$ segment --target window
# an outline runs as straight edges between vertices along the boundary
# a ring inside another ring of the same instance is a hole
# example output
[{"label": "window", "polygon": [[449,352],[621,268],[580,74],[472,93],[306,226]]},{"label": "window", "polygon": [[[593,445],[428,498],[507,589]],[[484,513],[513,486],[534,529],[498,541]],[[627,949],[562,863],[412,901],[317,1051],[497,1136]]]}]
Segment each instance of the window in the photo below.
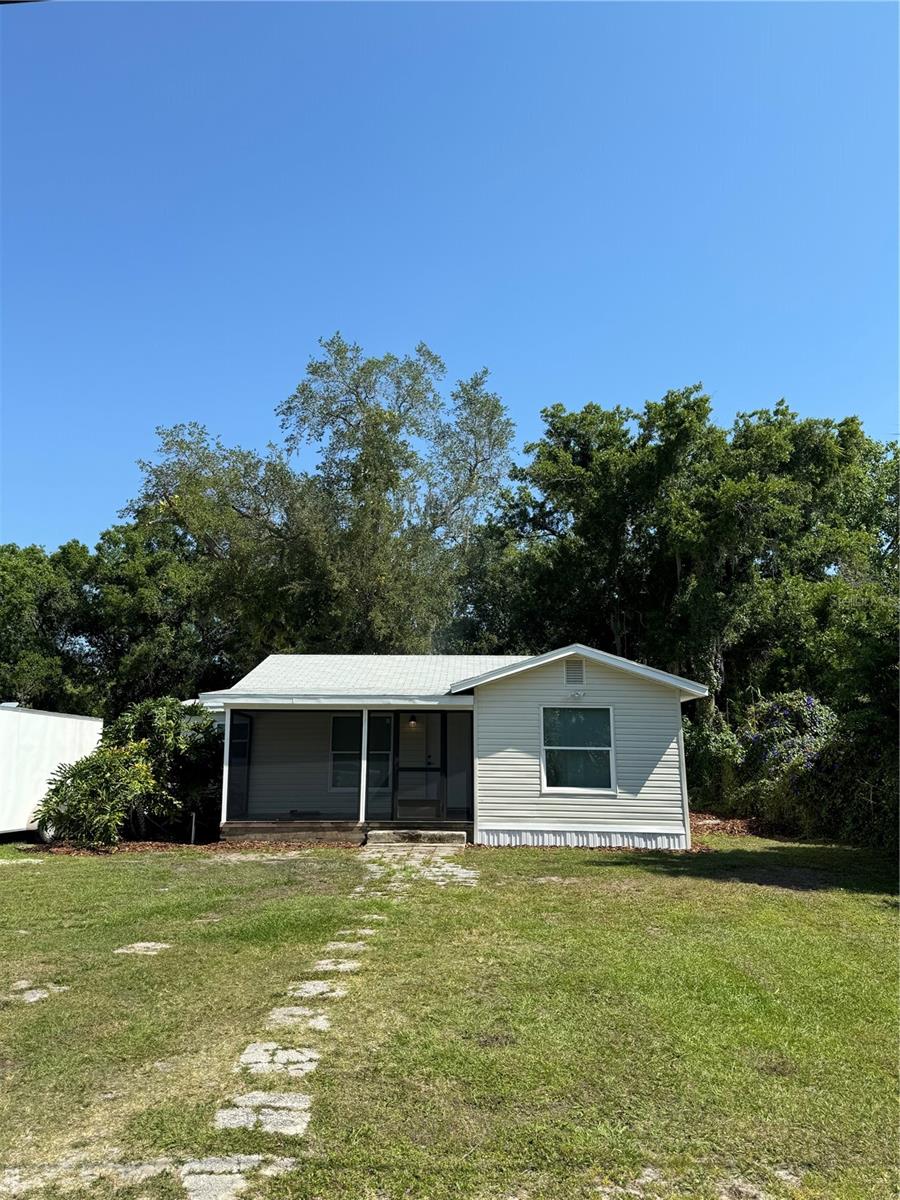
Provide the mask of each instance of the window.
[{"label": "window", "polygon": [[545,789],[563,791],[608,791],[614,788],[614,769],[612,747],[612,714],[610,708],[584,708],[580,707],[547,707],[542,709],[542,753]]},{"label": "window", "polygon": [[564,677],[566,686],[580,686],[584,684],[584,663],[583,659],[575,658],[568,658],[564,660]]},{"label": "window", "polygon": [[359,791],[360,783],[361,741],[362,720],[360,712],[334,713],[332,719],[329,787],[330,791]]}]

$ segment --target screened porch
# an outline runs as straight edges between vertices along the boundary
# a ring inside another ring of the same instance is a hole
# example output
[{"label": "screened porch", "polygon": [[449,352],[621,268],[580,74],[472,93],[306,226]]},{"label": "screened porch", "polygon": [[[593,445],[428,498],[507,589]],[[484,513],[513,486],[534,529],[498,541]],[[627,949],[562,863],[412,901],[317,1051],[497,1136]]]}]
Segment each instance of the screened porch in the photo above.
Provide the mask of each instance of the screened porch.
[{"label": "screened porch", "polygon": [[472,823],[473,805],[472,711],[423,709],[399,710],[347,709],[333,710],[294,708],[290,710],[230,710],[227,743],[226,821],[361,822],[384,825],[463,825]]}]

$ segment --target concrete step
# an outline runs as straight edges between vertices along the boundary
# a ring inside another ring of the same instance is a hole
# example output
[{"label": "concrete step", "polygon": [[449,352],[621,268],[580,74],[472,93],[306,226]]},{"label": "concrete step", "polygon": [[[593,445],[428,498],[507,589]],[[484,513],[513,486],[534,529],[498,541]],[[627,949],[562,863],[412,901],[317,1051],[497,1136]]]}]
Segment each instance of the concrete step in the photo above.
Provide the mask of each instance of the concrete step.
[{"label": "concrete step", "polygon": [[367,836],[367,845],[401,845],[405,844],[430,845],[466,845],[466,830],[399,829],[369,829]]}]

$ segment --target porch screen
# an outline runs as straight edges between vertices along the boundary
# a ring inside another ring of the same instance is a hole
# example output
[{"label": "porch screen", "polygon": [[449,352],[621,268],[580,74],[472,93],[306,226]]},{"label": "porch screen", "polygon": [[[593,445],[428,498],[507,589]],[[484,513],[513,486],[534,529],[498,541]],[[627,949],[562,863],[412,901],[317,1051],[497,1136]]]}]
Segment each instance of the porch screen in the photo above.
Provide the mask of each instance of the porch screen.
[{"label": "porch screen", "polygon": [[228,753],[228,774],[226,816],[228,820],[240,819],[248,816],[250,753],[252,719],[249,714],[232,711],[230,718],[230,727]]},{"label": "porch screen", "polygon": [[393,759],[393,714],[373,712],[369,714],[368,723],[366,814],[368,818],[376,820],[390,820],[392,815]]}]

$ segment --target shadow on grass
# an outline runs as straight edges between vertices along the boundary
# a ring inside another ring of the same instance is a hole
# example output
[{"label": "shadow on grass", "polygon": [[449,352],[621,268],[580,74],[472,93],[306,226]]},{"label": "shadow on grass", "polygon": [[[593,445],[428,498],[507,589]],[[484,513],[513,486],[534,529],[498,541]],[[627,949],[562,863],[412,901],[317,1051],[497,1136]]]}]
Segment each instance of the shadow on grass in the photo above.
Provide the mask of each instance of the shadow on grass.
[{"label": "shadow on grass", "polygon": [[[804,891],[825,890],[840,890],[896,896],[898,889],[897,862],[885,852],[834,845],[785,843],[780,844],[768,842],[757,848],[704,849],[694,853],[644,853],[631,859],[632,864],[645,871],[673,876],[694,878],[726,883],[736,882]],[[602,855],[587,860],[592,867],[601,869],[615,864]]]}]

